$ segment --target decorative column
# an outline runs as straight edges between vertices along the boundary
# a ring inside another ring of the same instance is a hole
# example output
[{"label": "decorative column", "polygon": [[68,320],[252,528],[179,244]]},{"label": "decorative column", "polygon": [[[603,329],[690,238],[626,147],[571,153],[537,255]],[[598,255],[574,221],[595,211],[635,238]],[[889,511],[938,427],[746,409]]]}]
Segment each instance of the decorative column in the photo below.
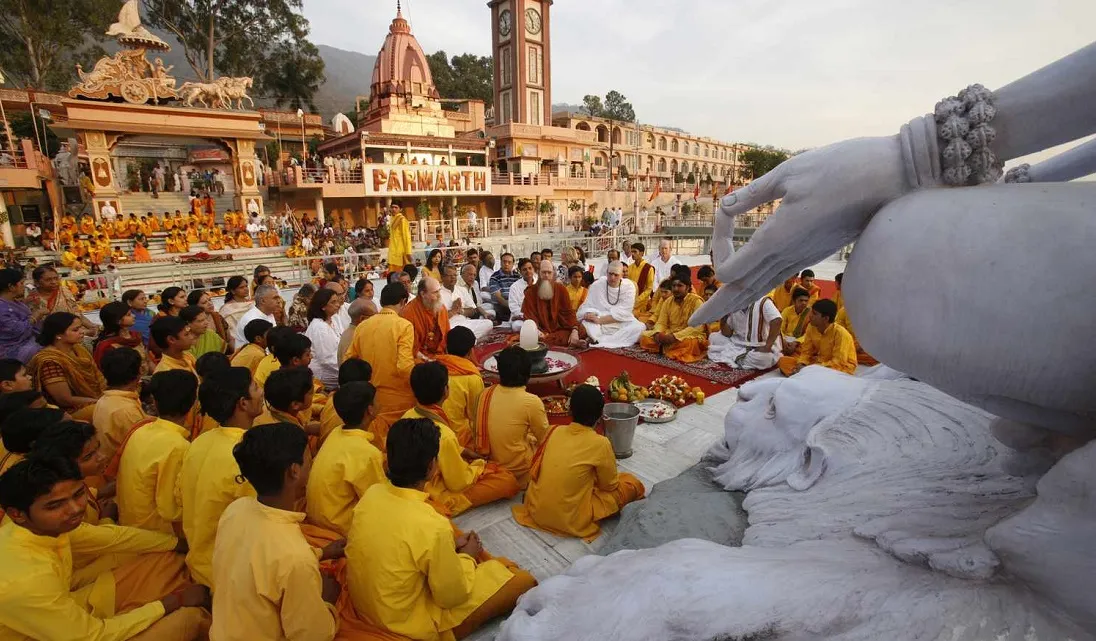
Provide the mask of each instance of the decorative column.
[{"label": "decorative column", "polygon": [[256,210],[261,214],[265,213],[265,209],[262,196],[258,189],[257,170],[257,159],[255,155],[255,146],[253,140],[236,139],[227,141],[232,159],[235,186],[233,202],[237,210],[250,215],[251,211]]},{"label": "decorative column", "polygon": [[315,211],[318,223],[321,227],[325,222],[324,202],[323,201],[322,190],[315,195]]},{"label": "decorative column", "polygon": [[114,208],[118,215],[123,215],[123,209],[121,204],[110,157],[110,150],[105,133],[101,131],[88,131],[83,133],[85,148],[87,153],[92,175],[92,181],[94,189],[93,202],[93,210],[96,221],[101,220],[101,208],[108,203]]}]

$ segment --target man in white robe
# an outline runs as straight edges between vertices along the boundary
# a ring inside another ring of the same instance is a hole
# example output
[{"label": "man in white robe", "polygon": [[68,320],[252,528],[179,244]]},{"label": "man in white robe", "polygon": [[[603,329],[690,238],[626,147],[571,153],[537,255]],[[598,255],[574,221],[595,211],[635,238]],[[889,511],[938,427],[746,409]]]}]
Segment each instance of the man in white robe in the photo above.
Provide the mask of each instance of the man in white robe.
[{"label": "man in white robe", "polygon": [[658,284],[669,278],[672,272],[672,267],[682,263],[678,258],[671,255],[671,242],[667,239],[662,239],[659,244],[658,254],[648,261],[655,269],[655,279],[652,287],[657,289]]},{"label": "man in white robe", "polygon": [[[445,268],[442,279],[441,300],[442,304],[449,312],[449,323],[451,327],[463,326],[472,331],[478,341],[488,334],[494,325],[490,319],[476,319],[468,317],[477,311],[475,307],[466,308],[463,298],[456,294],[457,276],[456,268],[451,266]],[[469,268],[469,272],[474,274],[474,265],[464,265]]]},{"label": "man in white robe", "polygon": [[519,264],[520,279],[514,282],[511,286],[508,300],[508,304],[511,314],[510,319],[512,331],[519,332],[524,322],[524,316],[522,310],[526,289],[538,281],[536,268],[530,259],[522,258]]},{"label": "man in white robe", "polygon": [[460,277],[453,290],[454,295],[462,301],[465,310],[475,310],[474,313],[465,312],[464,316],[484,318],[494,321],[495,315],[494,308],[488,303],[489,295],[484,294],[477,280],[477,267],[469,262],[461,268]]},{"label": "man in white robe", "polygon": [[608,264],[607,276],[597,280],[589,287],[586,300],[577,312],[577,316],[584,326],[594,346],[602,348],[619,348],[631,346],[637,343],[641,334],[646,330],[645,325],[634,317],[633,312],[636,295],[636,285],[624,277],[624,267],[618,260]]},{"label": "man in white robe", "polygon": [[782,317],[770,297],[764,297],[743,310],[734,312],[721,320],[721,331],[709,335],[708,357],[711,361],[727,364],[739,369],[767,369],[775,366],[782,352],[781,339],[781,329]]}]

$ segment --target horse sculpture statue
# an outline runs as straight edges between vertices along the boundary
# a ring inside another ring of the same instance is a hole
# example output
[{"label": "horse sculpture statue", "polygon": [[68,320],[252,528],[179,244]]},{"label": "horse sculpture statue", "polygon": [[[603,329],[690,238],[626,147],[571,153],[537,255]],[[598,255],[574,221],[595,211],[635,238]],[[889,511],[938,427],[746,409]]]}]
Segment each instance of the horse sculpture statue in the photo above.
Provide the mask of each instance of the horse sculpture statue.
[{"label": "horse sculpture statue", "polygon": [[183,84],[179,90],[187,106],[194,106],[195,102],[201,103],[203,107],[214,108],[233,109],[233,100],[237,109],[243,109],[242,103],[246,99],[253,108],[255,104],[246,91],[253,86],[253,80],[249,77],[234,78],[230,77],[222,77],[211,83],[197,82],[188,82]]}]

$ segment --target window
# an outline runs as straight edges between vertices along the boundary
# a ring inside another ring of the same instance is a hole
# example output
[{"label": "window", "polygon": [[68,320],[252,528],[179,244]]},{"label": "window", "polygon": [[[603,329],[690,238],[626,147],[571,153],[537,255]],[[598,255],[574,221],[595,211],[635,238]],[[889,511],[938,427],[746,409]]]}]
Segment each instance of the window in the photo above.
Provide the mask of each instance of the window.
[{"label": "window", "polygon": [[530,84],[542,84],[541,76],[542,64],[541,65],[542,58],[539,47],[531,44],[528,49],[528,75]]},{"label": "window", "polygon": [[503,91],[500,95],[500,106],[498,120],[498,124],[505,124],[511,122],[512,118],[512,99],[510,91]]},{"label": "window", "polygon": [[679,152],[679,144],[678,142],[675,138],[672,142],[671,147],[671,151],[675,153]]},{"label": "window", "polygon": [[512,75],[510,55],[510,47],[507,46],[502,48],[500,56],[501,62],[501,87],[509,87],[512,83]]},{"label": "window", "polygon": [[661,151],[666,151],[667,149],[667,143],[665,137],[660,137],[659,140],[658,149]]},{"label": "window", "polygon": [[660,158],[658,162],[658,173],[665,173],[667,169],[666,162],[664,158]]},{"label": "window", "polygon": [[543,125],[542,114],[542,107],[541,92],[533,90],[529,90],[529,124],[538,125]]},{"label": "window", "polygon": [[694,142],[693,149],[693,155],[698,156],[700,155],[700,149],[699,144],[695,143]]},{"label": "window", "polygon": [[706,158],[710,157],[710,150],[708,146],[704,146],[704,157]]}]

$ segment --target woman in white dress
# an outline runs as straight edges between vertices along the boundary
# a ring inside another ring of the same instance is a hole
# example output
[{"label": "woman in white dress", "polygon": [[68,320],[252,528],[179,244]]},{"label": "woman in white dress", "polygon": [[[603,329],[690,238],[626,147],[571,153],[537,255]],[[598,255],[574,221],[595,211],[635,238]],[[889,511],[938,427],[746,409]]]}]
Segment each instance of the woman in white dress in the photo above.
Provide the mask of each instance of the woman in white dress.
[{"label": "woman in white dress", "polygon": [[340,334],[335,326],[334,317],[339,313],[341,301],[334,290],[325,288],[318,291],[311,300],[308,311],[309,324],[304,334],[311,340],[312,359],[309,366],[314,376],[329,389],[338,387],[338,347],[340,340]]}]

